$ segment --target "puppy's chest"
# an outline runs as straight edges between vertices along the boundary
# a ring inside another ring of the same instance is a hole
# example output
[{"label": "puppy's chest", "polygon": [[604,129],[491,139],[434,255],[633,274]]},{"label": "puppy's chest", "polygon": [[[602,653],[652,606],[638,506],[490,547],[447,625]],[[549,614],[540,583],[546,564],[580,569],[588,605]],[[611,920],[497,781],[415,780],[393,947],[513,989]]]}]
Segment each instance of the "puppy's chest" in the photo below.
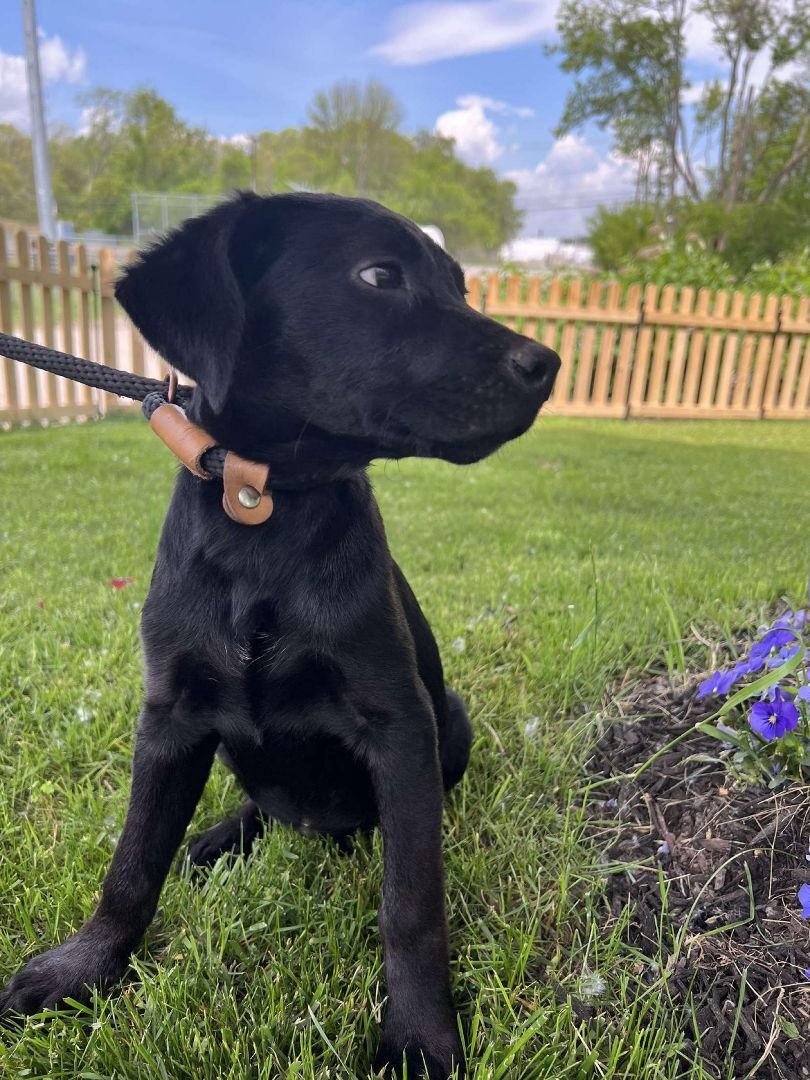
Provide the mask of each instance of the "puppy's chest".
[{"label": "puppy's chest", "polygon": [[265,733],[329,730],[351,721],[353,712],[348,700],[348,679],[338,651],[320,646],[305,632],[290,631],[285,633],[266,628],[255,631],[250,641],[249,660],[245,672],[245,687],[253,724]]}]

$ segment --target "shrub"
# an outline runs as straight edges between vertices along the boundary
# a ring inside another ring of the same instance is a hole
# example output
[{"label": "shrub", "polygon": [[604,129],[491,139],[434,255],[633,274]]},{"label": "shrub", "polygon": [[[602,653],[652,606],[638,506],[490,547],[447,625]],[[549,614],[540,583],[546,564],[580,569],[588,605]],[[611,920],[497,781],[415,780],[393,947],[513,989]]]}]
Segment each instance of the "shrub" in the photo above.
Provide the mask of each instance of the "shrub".
[{"label": "shrub", "polygon": [[777,294],[810,295],[810,245],[775,263],[769,260],[764,260],[755,264],[745,277],[743,283],[745,287],[766,294]]},{"label": "shrub", "polygon": [[653,205],[633,204],[616,210],[601,206],[588,222],[588,241],[592,247],[597,265],[607,271],[619,271],[622,265],[636,256],[638,251],[657,241],[656,224],[659,215]]},{"label": "shrub", "polygon": [[631,281],[655,284],[661,286],[668,284],[698,288],[705,287],[713,290],[731,287],[736,283],[730,267],[722,257],[715,252],[708,250],[704,243],[698,239],[691,239],[683,243],[673,240],[663,245],[659,253],[649,259],[634,259],[626,261],[620,269],[620,277],[627,282]]}]

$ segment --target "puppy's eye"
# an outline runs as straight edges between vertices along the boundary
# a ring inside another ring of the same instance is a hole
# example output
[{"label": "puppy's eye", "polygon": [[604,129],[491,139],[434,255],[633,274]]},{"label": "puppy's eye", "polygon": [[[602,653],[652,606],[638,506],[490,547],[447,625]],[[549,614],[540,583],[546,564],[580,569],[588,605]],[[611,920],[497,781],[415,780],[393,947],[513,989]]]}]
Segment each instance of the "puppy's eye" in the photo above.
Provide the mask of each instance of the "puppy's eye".
[{"label": "puppy's eye", "polygon": [[400,288],[403,283],[403,276],[399,267],[394,264],[370,266],[360,271],[358,276],[365,282],[374,287],[384,289],[391,289]]}]

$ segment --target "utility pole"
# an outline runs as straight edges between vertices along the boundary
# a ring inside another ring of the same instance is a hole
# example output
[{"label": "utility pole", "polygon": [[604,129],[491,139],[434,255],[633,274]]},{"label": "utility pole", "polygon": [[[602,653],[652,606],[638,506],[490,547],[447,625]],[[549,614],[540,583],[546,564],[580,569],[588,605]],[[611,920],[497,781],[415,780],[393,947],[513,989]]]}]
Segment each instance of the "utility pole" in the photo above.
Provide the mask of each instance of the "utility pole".
[{"label": "utility pole", "polygon": [[34,0],[22,0],[22,9],[26,58],[27,81],[31,127],[35,188],[40,231],[49,240],[54,241],[56,237],[55,208],[52,187],[40,71],[38,41]]}]

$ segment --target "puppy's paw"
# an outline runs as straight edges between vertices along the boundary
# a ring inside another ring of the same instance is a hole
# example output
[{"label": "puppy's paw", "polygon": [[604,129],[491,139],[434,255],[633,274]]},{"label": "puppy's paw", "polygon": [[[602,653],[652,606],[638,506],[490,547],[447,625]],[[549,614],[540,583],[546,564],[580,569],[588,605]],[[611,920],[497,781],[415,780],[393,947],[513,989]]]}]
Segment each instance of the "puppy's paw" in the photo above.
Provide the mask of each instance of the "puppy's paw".
[{"label": "puppy's paw", "polygon": [[16,1014],[31,1015],[47,1009],[54,1009],[67,997],[84,1003],[90,1001],[93,987],[105,987],[117,981],[124,973],[128,965],[128,954],[124,953],[96,934],[81,931],[61,945],[30,960],[6,985],[0,993],[0,1017]]},{"label": "puppy's paw", "polygon": [[466,1074],[462,1048],[457,1033],[452,1029],[437,1036],[404,1038],[386,1030],[373,1065],[375,1072],[390,1080],[415,1080],[463,1080]]},{"label": "puppy's paw", "polygon": [[190,843],[187,852],[187,858],[192,867],[199,869],[206,869],[212,867],[223,855],[233,856],[238,853],[241,840],[241,834],[230,831],[224,827],[229,823],[223,823],[198,837]]},{"label": "puppy's paw", "polygon": [[206,869],[211,867],[222,857],[236,858],[240,856],[248,856],[251,852],[253,844],[258,834],[258,830],[247,827],[240,817],[226,819],[199,836],[190,843],[187,852],[187,860],[195,869]]}]

